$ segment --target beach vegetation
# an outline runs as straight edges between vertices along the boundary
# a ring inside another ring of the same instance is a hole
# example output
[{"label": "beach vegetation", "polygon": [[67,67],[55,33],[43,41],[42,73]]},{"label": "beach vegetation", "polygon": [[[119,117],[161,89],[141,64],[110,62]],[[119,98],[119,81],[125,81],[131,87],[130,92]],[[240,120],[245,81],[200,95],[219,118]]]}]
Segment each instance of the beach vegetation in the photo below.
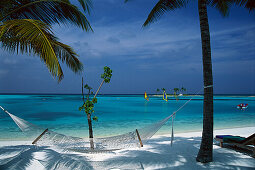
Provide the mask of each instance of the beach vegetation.
[{"label": "beach vegetation", "polygon": [[[98,93],[101,88],[104,82],[105,83],[110,83],[110,82],[112,75],[112,71],[109,67],[105,66],[104,68],[104,72],[105,73],[101,74],[101,78],[103,79],[96,93],[92,99],[90,98],[90,94],[92,94],[92,88],[87,84],[86,83],[83,87],[83,77],[82,80],[82,89],[83,105],[79,107],[79,111],[83,111],[86,113],[88,122],[89,130],[89,131],[90,148],[94,150],[93,134],[92,120],[97,121],[98,121],[98,117],[96,116],[95,115],[94,106],[97,102],[97,98]],[[88,91],[86,100],[85,101],[84,93],[83,89],[87,89]]]},{"label": "beach vegetation", "polygon": [[59,41],[59,40],[54,34],[52,28],[52,24],[71,24],[80,28],[86,31],[93,31],[91,26],[85,15],[90,13],[92,6],[91,0],[78,0],[78,1],[84,11],[82,11],[68,0],[0,0],[0,44],[3,50],[13,53],[21,54],[26,53],[24,54],[39,56],[40,60],[46,65],[51,75],[55,78],[57,77],[59,82],[63,79],[64,75],[60,62],[64,63],[75,73],[79,73],[83,70],[83,65],[78,58],[78,54],[69,46]]},{"label": "beach vegetation", "polygon": [[[250,11],[254,10],[255,8],[254,0],[220,0],[222,1],[216,0],[198,0],[198,9],[200,25],[201,40],[202,46],[203,75],[204,97],[203,108],[204,106],[203,113],[203,126],[202,139],[199,151],[196,160],[203,163],[211,162],[213,159],[213,80],[212,67],[211,54],[210,35],[208,18],[207,11],[207,6],[213,7],[217,9],[223,16],[228,16],[230,6],[234,4],[235,5],[243,6]],[[176,9],[183,8],[188,4],[189,0],[159,0],[156,5],[152,9],[143,25],[145,27],[152,23],[158,21],[161,16],[165,13],[169,11],[175,11]],[[126,2],[130,0],[125,0]]]},{"label": "beach vegetation", "polygon": [[160,90],[158,87],[156,90],[156,94],[157,94],[161,91]]},{"label": "beach vegetation", "polygon": [[188,90],[182,86],[180,90],[183,94],[184,93]]},{"label": "beach vegetation", "polygon": [[179,97],[178,92],[181,90],[179,88],[175,88],[173,89],[174,91],[174,96],[178,102]]}]

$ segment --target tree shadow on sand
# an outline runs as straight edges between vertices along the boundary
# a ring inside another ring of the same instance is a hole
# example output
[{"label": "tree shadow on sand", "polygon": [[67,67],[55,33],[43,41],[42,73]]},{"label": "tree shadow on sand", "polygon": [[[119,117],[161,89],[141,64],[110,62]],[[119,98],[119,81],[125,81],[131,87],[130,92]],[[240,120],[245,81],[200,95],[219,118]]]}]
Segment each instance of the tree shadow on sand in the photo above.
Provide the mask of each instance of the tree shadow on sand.
[{"label": "tree shadow on sand", "polygon": [[[196,162],[196,155],[198,152],[201,140],[201,137],[192,138],[176,137],[173,145],[171,148],[170,142],[170,138],[166,137],[160,137],[162,138],[153,139],[149,140],[145,147],[137,150],[130,150],[120,151],[121,156],[105,160],[105,167],[113,167],[122,169],[123,164],[127,163],[131,164],[132,162],[141,163],[144,169],[254,169],[255,165],[255,160],[249,156],[238,153],[237,152],[216,146],[214,146],[214,162],[212,163],[204,164]],[[132,167],[129,168],[132,169]]]},{"label": "tree shadow on sand", "polygon": [[38,148],[36,146],[24,145],[18,145],[16,146],[9,146],[1,147],[0,150],[0,157],[1,155],[0,164],[0,169],[9,169],[22,170],[26,167],[30,165],[32,160],[33,160],[33,153],[36,152]]},{"label": "tree shadow on sand", "polygon": [[[90,162],[84,156],[80,156],[76,154],[62,153],[60,153],[47,147],[40,147],[32,145],[19,145],[15,146],[5,146],[0,148],[0,169],[2,170],[9,169],[22,170],[26,169],[30,164],[31,166],[31,162],[35,160],[40,162],[44,169],[57,169],[61,170],[68,169],[83,169],[81,170],[90,169],[94,169]],[[37,158],[36,154],[42,155]]]},{"label": "tree shadow on sand", "polygon": [[[197,163],[195,159],[200,145],[201,138],[199,137],[192,138],[176,137],[171,148],[169,137],[159,137],[161,138],[152,139],[145,143],[143,148],[128,149],[105,153],[84,154],[72,152],[63,152],[62,150],[54,149],[47,147],[38,147],[31,145],[5,146],[0,148],[0,169],[13,169],[17,170],[26,169],[26,167],[30,165],[33,160],[39,161],[45,169],[57,169],[61,170],[68,169],[124,169],[253,169],[255,166],[255,159],[247,155],[225,148],[221,148],[214,144],[214,162],[206,164]],[[100,161],[96,161],[92,158],[99,158]]]},{"label": "tree shadow on sand", "polygon": [[[24,170],[31,165],[32,161],[37,161],[41,164],[44,169],[57,170],[64,170],[75,169],[79,170],[106,169],[112,169],[110,168],[104,168],[105,164],[105,161],[91,161],[87,159],[87,156],[92,156],[95,154],[88,154],[82,155],[79,153],[71,153],[64,151],[60,149],[52,149],[48,147],[40,147],[32,145],[19,145],[15,146],[8,146],[0,147],[0,169],[3,170],[15,169],[16,170]],[[130,164],[129,162],[123,164],[124,169],[129,169],[130,166],[133,169],[141,169],[142,165],[139,162]],[[104,153],[108,154],[112,154],[112,152]],[[98,155],[103,153],[96,153],[98,157]]]}]

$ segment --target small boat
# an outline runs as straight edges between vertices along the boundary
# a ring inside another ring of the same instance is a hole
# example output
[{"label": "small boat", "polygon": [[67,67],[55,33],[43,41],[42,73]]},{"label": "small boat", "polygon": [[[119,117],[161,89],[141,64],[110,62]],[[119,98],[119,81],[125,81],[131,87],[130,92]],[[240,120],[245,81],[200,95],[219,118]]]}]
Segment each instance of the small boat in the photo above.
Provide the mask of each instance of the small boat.
[{"label": "small boat", "polygon": [[164,90],[163,95],[163,100],[168,101],[166,92]]},{"label": "small boat", "polygon": [[149,99],[146,92],[145,91],[144,97],[148,102],[149,100]]},{"label": "small boat", "polygon": [[244,103],[240,103],[242,104],[237,105],[237,108],[241,110],[246,110],[244,109],[248,108],[248,104]]}]

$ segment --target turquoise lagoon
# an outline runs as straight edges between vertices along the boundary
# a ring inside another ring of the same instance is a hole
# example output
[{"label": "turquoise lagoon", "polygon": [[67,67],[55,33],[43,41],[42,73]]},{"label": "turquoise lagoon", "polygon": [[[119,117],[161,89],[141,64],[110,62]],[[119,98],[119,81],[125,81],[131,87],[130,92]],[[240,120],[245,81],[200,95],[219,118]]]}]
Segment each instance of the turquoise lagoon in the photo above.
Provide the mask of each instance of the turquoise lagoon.
[{"label": "turquoise lagoon", "polygon": [[[161,97],[151,96],[149,101],[144,100],[143,95],[104,95],[98,97],[98,102],[95,107],[95,115],[99,117],[99,122],[93,122],[95,137],[110,136],[125,133],[145,126],[158,121],[166,117],[176,110],[191,98],[190,96],[182,96],[178,102],[172,96],[167,103]],[[77,110],[82,104],[82,95],[0,95],[0,104],[11,113],[32,123],[54,131],[68,135],[83,137],[88,137],[88,132],[87,120],[84,112]],[[227,96],[217,95],[214,98],[214,121],[215,129],[219,129],[239,127],[255,126],[255,97],[247,96],[237,96],[231,95]],[[174,126],[177,133],[179,132],[202,131],[203,96],[196,96],[186,106],[177,113]],[[1,110],[0,113],[0,140],[17,140],[26,139],[19,129],[9,116]],[[171,130],[170,122],[166,123],[157,134],[170,134]],[[239,110],[235,107],[241,103],[248,103],[249,107],[244,111]]]}]

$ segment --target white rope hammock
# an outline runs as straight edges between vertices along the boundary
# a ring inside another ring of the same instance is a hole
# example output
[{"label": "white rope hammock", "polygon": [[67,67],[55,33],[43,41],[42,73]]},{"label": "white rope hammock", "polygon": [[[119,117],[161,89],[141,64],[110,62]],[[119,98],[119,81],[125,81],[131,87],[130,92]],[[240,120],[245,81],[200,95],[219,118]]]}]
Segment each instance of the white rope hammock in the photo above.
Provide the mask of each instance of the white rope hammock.
[{"label": "white rope hammock", "polygon": [[[192,97],[174,112],[169,116],[157,122],[140,129],[135,130],[121,135],[103,138],[92,138],[94,139],[76,137],[68,136],[52,131],[48,129],[44,129],[33,124],[12,114],[6,110],[1,106],[0,107],[4,112],[8,114],[22,131],[32,137],[34,140],[32,144],[48,146],[54,145],[59,147],[63,149],[71,150],[90,150],[89,143],[92,139],[95,145],[95,150],[110,150],[130,148],[137,147],[141,147],[172,117],[171,147],[174,139],[174,120],[177,112],[179,111],[195,97]],[[196,93],[197,95],[202,89]]]}]

